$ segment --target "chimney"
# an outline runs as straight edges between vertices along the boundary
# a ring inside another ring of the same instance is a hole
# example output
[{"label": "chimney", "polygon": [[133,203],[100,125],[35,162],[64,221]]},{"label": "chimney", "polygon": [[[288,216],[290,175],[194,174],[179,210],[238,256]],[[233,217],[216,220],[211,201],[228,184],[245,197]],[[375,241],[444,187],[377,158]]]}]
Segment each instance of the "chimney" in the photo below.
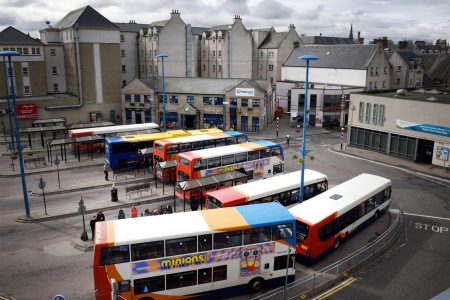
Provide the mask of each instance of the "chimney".
[{"label": "chimney", "polygon": [[239,15],[235,15],[233,21],[234,23],[238,23],[236,22],[242,23],[241,17]]},{"label": "chimney", "polygon": [[289,32],[291,30],[295,30],[295,28],[294,24],[290,24],[288,28]]},{"label": "chimney", "polygon": [[171,18],[175,16],[179,16],[178,17],[180,16],[180,12],[177,10],[172,10],[171,14]]}]

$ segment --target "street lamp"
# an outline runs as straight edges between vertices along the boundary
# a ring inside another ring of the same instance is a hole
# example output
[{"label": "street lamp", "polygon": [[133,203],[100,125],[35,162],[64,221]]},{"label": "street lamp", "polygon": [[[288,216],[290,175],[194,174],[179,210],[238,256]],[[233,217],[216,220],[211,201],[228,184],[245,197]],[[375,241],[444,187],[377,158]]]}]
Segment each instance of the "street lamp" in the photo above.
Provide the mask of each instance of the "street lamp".
[{"label": "street lamp", "polygon": [[342,94],[340,108],[341,108],[340,117],[341,136],[341,143],[340,148],[342,152],[343,149],[344,131],[344,114],[345,100],[345,96],[346,95]]},{"label": "street lamp", "polygon": [[221,103],[223,104],[223,130],[226,131],[226,105],[230,104],[228,103],[230,102],[225,102]]},{"label": "street lamp", "polygon": [[26,180],[25,175],[23,158],[22,151],[22,146],[20,140],[19,126],[19,122],[17,117],[16,104],[16,98],[14,85],[12,64],[11,60],[11,56],[19,56],[20,54],[15,51],[1,51],[0,56],[7,57],[8,59],[9,74],[11,89],[11,94],[13,102],[13,106],[15,123],[15,129],[18,155],[20,166],[23,193],[26,217],[30,217],[30,211],[28,199],[28,194],[26,184]]},{"label": "street lamp", "polygon": [[9,121],[9,127],[10,135],[11,143],[10,141],[11,151],[15,151],[14,138],[12,121],[11,114],[10,100],[9,96],[9,92],[7,76],[6,57],[7,56],[3,56],[4,69],[5,87],[5,95],[7,102],[7,113]]},{"label": "street lamp", "polygon": [[163,130],[165,133],[166,129],[166,103],[165,86],[164,67],[164,58],[165,58],[169,57],[165,54],[162,53],[160,54],[155,57],[160,58],[161,58],[162,66],[162,83],[163,101]]},{"label": "street lamp", "polygon": [[297,58],[298,60],[302,60],[306,61],[306,80],[305,97],[304,101],[303,124],[303,131],[302,150],[301,157],[302,155],[301,174],[300,199],[300,203],[302,203],[304,199],[304,172],[305,167],[306,145],[306,130],[307,122],[306,124],[307,114],[308,91],[309,83],[309,77],[308,79],[309,73],[309,61],[312,60],[318,60],[319,58],[315,56],[309,55],[302,55]]},{"label": "street lamp", "polygon": [[276,136],[278,139],[279,133],[279,117],[277,117],[276,120]]}]

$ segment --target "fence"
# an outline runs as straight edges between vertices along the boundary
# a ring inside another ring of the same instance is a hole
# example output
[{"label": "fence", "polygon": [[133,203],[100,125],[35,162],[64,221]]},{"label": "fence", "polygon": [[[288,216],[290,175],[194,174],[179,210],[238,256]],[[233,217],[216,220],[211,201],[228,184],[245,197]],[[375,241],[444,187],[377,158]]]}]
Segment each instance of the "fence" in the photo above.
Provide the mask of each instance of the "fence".
[{"label": "fence", "polygon": [[396,214],[397,217],[391,226],[382,234],[376,239],[365,246],[346,257],[320,270],[315,273],[295,281],[287,286],[286,296],[284,292],[284,287],[280,287],[265,294],[252,298],[252,300],[264,300],[268,299],[272,300],[299,299],[306,299],[311,297],[332,286],[338,282],[348,277],[350,272],[361,266],[367,260],[379,254],[390,246],[398,236],[403,226],[403,215],[398,209],[390,209],[389,214]]}]

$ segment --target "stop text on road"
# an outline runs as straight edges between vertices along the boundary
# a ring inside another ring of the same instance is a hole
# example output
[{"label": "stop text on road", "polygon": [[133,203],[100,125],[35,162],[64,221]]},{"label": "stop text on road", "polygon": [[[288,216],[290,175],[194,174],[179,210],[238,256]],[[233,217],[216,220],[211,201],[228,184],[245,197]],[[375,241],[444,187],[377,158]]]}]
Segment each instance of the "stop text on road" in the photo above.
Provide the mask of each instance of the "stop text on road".
[{"label": "stop text on road", "polygon": [[425,223],[415,222],[415,229],[427,231],[431,231],[437,233],[444,234],[442,233],[447,233],[449,232],[449,228],[447,227],[435,225],[427,224]]}]

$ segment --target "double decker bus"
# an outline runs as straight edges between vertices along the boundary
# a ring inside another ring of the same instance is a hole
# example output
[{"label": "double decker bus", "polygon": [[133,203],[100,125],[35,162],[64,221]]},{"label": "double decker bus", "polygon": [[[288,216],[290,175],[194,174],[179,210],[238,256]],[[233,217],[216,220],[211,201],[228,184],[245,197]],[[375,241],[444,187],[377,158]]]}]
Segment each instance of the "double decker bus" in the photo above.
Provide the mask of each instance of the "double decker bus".
[{"label": "double decker bus", "polygon": [[94,283],[96,299],[111,299],[111,280],[115,281],[118,287],[119,299],[185,299],[194,297],[207,299],[246,291],[255,292],[260,291],[264,286],[274,287],[283,285],[287,276],[290,283],[295,279],[294,253],[295,249],[295,220],[286,208],[276,202],[246,206],[135,218],[97,222],[96,228],[93,263]]},{"label": "double decker bus", "polygon": [[222,146],[242,143],[247,142],[248,139],[246,134],[234,131],[228,131],[221,133],[215,133],[205,134],[175,138],[160,140],[155,141],[153,147],[153,163],[154,161],[157,179],[164,182],[170,181],[169,178],[175,179],[176,175],[175,168],[168,170],[159,169],[157,163],[168,161],[175,161],[178,153],[195,150],[218,147]]},{"label": "double decker bus", "polygon": [[[115,136],[125,134],[144,133],[148,133],[156,131],[159,131],[159,126],[154,123],[144,123],[142,124],[133,124],[125,125],[107,126],[97,127],[83,128],[69,129],[68,133],[70,138],[90,136],[98,135],[104,138],[111,136]],[[101,150],[101,144],[99,143],[93,145],[95,150]],[[81,151],[86,151],[87,145],[81,143],[80,148]],[[71,149],[74,150],[75,148]]]},{"label": "double decker bus", "polygon": [[381,213],[387,210],[391,201],[391,180],[379,176],[368,174],[361,174],[307,201],[291,207],[289,210],[296,219],[297,242],[296,249],[297,257],[301,260],[309,262],[313,262],[328,252],[329,250],[336,249],[340,246],[343,240],[349,237],[360,228],[374,221],[379,217]]},{"label": "double decker bus", "polygon": [[[205,206],[209,209],[268,202],[276,201],[285,206],[299,203],[299,192],[301,171],[293,172],[273,177],[264,180],[252,182],[209,192],[206,193],[206,202]],[[304,199],[307,200],[327,190],[328,186],[328,180],[326,175],[310,169],[306,169],[304,175],[304,186],[305,192]]]},{"label": "double decker bus", "polygon": [[142,152],[150,152],[144,154],[148,157],[151,157],[151,153],[153,150],[153,145],[154,141],[178,137],[216,133],[222,133],[222,130],[214,128],[210,129],[187,130],[174,130],[163,132],[143,134],[129,135],[118,137],[107,137],[105,143],[105,160],[112,170],[129,167],[133,167],[139,160],[142,155]]},{"label": "double decker bus", "polygon": [[283,150],[280,144],[264,140],[250,142],[234,145],[225,146],[212,149],[207,149],[180,153],[177,157],[177,181],[185,181],[207,176],[220,174],[236,170],[244,170],[248,175],[248,180],[268,178],[284,171],[284,159]]}]

